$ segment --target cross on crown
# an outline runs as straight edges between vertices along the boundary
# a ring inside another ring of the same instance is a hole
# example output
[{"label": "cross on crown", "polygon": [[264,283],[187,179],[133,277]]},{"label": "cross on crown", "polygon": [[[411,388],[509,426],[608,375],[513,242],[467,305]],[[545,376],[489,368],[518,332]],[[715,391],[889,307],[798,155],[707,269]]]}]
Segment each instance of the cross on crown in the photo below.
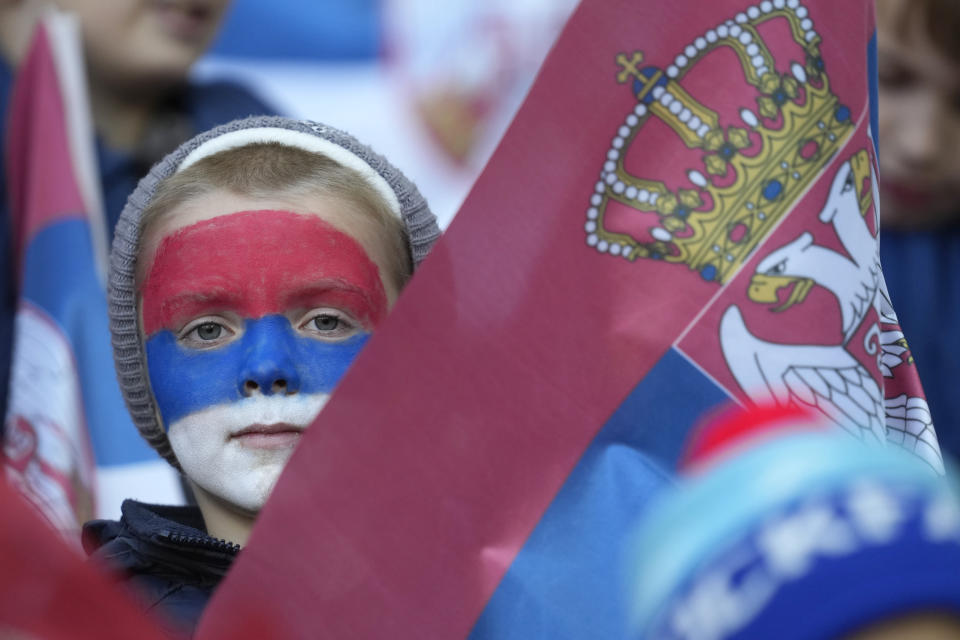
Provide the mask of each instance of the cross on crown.
[{"label": "cross on crown", "polygon": [[[832,92],[819,49],[820,39],[806,8],[797,0],[765,0],[695,38],[665,69],[644,65],[644,51],[616,54],[616,81],[628,84],[637,102],[617,131],[587,211],[586,243],[601,252],[634,261],[642,257],[686,264],[710,281],[725,282],[747,258],[755,246],[788,210],[854,129],[850,111]],[[685,170],[688,186],[670,190],[662,181],[630,174],[623,165],[626,152],[651,117],[667,124],[686,148],[701,151],[701,163]],[[742,106],[737,123],[721,123],[719,115],[684,89],[681,80],[699,61],[724,46],[736,53],[747,89],[753,87],[753,103]],[[772,19],[785,19],[805,58],[779,65],[791,71],[778,74],[776,61],[757,27]],[[617,202],[641,212],[655,212],[660,220],[645,240],[604,226],[608,203]]]}]

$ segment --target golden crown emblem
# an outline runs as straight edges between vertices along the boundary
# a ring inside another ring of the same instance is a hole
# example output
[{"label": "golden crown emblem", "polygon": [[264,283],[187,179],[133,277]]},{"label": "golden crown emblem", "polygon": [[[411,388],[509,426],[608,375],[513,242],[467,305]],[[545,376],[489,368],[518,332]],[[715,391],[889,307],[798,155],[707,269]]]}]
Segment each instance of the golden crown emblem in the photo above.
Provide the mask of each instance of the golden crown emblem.
[{"label": "golden crown emblem", "polygon": [[[648,258],[686,264],[709,281],[725,282],[788,210],[855,129],[850,110],[831,92],[819,46],[821,40],[805,7],[797,0],[765,0],[695,38],[665,70],[652,66],[641,67],[643,52],[616,55],[618,83],[628,83],[637,101],[614,138],[587,212],[586,243],[600,252],[628,259]],[[679,81],[701,60],[723,46],[736,54],[746,85],[755,91],[754,104],[740,108],[737,124],[720,123],[720,116],[686,91]],[[634,176],[625,167],[626,152],[652,117],[664,122],[688,149],[702,152],[702,166],[687,169],[685,185],[672,190],[661,181]],[[781,73],[758,28],[762,23],[779,18],[785,19],[805,59],[790,61],[789,71]],[[612,201],[636,211],[656,214],[645,235],[611,229],[607,219]]]}]

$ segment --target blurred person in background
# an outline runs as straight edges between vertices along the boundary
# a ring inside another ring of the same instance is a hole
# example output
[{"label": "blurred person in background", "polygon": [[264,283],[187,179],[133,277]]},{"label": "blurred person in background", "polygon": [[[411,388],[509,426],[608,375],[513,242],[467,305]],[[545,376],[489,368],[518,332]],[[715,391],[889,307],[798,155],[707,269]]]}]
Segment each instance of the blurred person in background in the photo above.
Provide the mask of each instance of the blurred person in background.
[{"label": "blurred person in background", "polygon": [[[82,34],[92,115],[97,136],[97,152],[107,228],[111,234],[127,197],[150,166],[193,135],[239,117],[277,112],[246,88],[228,82],[194,83],[187,78],[191,66],[210,47],[230,0],[57,0],[56,6],[78,16]],[[0,116],[6,124],[10,94],[15,70],[24,55],[36,24],[49,4],[41,0],[0,0]],[[10,219],[4,160],[0,160],[0,261],[4,270],[0,280],[0,412],[6,413],[13,319],[16,306],[16,284],[13,280]],[[6,146],[6,131],[0,134],[0,145]]]},{"label": "blurred person in background", "polygon": [[707,640],[956,640],[960,635],[960,503],[954,479],[936,475],[920,461],[895,447],[879,448],[856,442],[821,417],[795,407],[766,406],[731,410],[695,434],[685,456],[678,485],[663,493],[645,514],[628,548],[630,638]]},{"label": "blurred person in background", "polygon": [[955,392],[960,371],[960,333],[956,332],[960,315],[960,37],[960,4],[954,0],[877,0],[879,90],[879,148],[882,232],[880,236],[881,257],[888,287],[921,376],[942,449],[954,456],[960,455],[960,395]]}]

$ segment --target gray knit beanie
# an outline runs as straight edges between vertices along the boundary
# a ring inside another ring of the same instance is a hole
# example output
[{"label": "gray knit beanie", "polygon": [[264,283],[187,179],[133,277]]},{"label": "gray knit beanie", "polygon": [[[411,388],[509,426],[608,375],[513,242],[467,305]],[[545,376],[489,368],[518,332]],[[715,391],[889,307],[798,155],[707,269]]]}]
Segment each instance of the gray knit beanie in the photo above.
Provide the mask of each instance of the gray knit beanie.
[{"label": "gray knit beanie", "polygon": [[235,121],[201,134],[186,142],[153,167],[130,196],[116,226],[110,258],[108,305],[114,359],[120,386],[130,413],[141,434],[156,451],[175,467],[180,468],[160,422],[149,380],[144,347],[141,340],[135,281],[142,229],[141,218],[161,182],[200,159],[225,150],[256,143],[275,142],[322,154],[361,174],[402,220],[407,231],[414,268],[424,259],[440,235],[436,219],[414,184],[384,158],[346,133],[322,124],[279,117],[254,117]]}]

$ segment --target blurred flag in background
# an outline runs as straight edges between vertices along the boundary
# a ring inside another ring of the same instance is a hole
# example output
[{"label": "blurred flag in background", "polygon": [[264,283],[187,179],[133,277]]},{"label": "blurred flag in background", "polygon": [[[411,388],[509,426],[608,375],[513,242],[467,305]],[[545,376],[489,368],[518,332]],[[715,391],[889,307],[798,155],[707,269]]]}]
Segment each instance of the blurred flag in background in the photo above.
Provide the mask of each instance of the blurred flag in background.
[{"label": "blurred flag in background", "polygon": [[78,28],[72,18],[52,11],[42,20],[17,75],[9,112],[7,166],[20,303],[15,322],[10,394],[3,442],[7,476],[56,528],[70,535],[86,520],[104,513],[96,507],[102,504],[112,516],[122,497],[138,496],[148,501],[178,502],[183,499],[175,472],[144,443],[128,416],[116,381],[109,342],[105,295],[106,241]]},{"label": "blurred flag in background", "polygon": [[544,57],[576,4],[575,0],[500,0],[485,2],[451,2],[439,13],[429,0],[389,0],[384,6],[389,62],[432,143],[458,166],[479,168],[489,156],[519,105]]}]

